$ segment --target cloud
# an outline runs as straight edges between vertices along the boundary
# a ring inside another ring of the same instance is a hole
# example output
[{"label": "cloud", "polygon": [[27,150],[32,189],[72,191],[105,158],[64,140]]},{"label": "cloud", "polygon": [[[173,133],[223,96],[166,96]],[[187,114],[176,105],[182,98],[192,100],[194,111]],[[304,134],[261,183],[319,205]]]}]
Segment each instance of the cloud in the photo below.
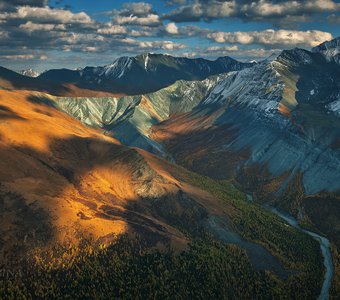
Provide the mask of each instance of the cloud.
[{"label": "cloud", "polygon": [[179,26],[176,23],[172,22],[162,27],[164,28],[160,28],[158,32],[158,36],[163,37],[174,37],[180,39],[188,38],[193,37],[203,38],[206,39],[207,35],[210,33],[217,32],[214,30],[208,29],[193,25]]},{"label": "cloud", "polygon": [[127,32],[127,28],[123,26],[119,25],[114,25],[111,23],[108,24],[108,25],[102,28],[99,28],[97,31],[98,33],[107,35],[111,35],[126,34]]},{"label": "cloud", "polygon": [[283,18],[283,19],[287,16],[304,16],[318,13],[340,11],[340,4],[336,3],[332,0],[319,0],[297,1],[288,1],[280,3],[273,3],[266,0],[260,0],[260,1],[249,4],[242,6],[240,11],[246,16],[250,19],[258,20],[262,20],[276,18]]},{"label": "cloud", "polygon": [[[158,30],[164,27],[158,16],[153,12],[150,3],[128,3],[124,5],[122,10],[113,12],[112,22],[102,23],[95,21],[84,12],[74,13],[66,9],[53,8],[46,6],[41,7],[19,6],[14,11],[0,11],[0,20],[2,27],[0,34],[1,44],[0,49],[3,55],[0,60],[9,57],[32,59],[39,57],[34,54],[35,50],[73,52],[96,53],[137,53],[149,51],[175,51],[186,48],[184,44],[166,40],[140,41],[139,37],[151,37],[156,38]],[[15,49],[16,53],[5,54],[11,49]],[[169,26],[169,30],[175,32],[175,27]]]},{"label": "cloud", "polygon": [[7,10],[12,10],[16,8],[14,7],[21,6],[28,6],[39,7],[43,7],[48,5],[48,0],[0,0],[0,10],[6,9]]},{"label": "cloud", "polygon": [[216,0],[192,0],[188,3],[182,5],[161,16],[165,19],[176,22],[211,21],[215,19],[237,18],[247,21],[266,21],[277,25],[288,24],[289,21],[303,22],[310,19],[309,17],[316,14],[320,14],[326,12],[336,12],[340,11],[340,4],[330,0],[303,0],[299,1],[295,0],[283,1],[264,0],[250,1],[240,1],[230,0],[226,1]]},{"label": "cloud", "polygon": [[128,16],[117,16],[113,17],[113,22],[117,24],[124,25],[133,25],[150,26],[150,27],[154,26],[158,26],[162,24],[160,19],[158,15],[154,14],[149,14],[145,16],[137,16],[132,14]]},{"label": "cloud", "polygon": [[207,34],[207,38],[212,40],[218,43],[229,43],[233,44],[235,43],[245,45],[255,44],[258,45],[288,47],[295,47],[299,46],[304,47],[313,47],[325,41],[330,40],[334,37],[329,33],[316,30],[299,31],[295,30],[277,30],[269,29],[264,31],[242,32],[215,32]]},{"label": "cloud", "polygon": [[338,15],[332,14],[333,15],[329,15],[327,18],[328,22],[332,24],[340,24],[340,15]]},{"label": "cloud", "polygon": [[131,3],[126,3],[123,5],[123,9],[119,10],[113,10],[109,13],[112,17],[112,22],[116,24],[122,25],[126,25],[145,26],[156,27],[162,25],[162,21],[160,19],[159,15],[152,9],[152,5],[148,3],[142,2],[136,2]]},{"label": "cloud", "polygon": [[[262,31],[238,32],[225,32],[190,24],[177,23],[175,20],[165,21],[166,16],[161,16],[155,11],[150,3],[142,2],[124,3],[121,9],[116,9],[106,13],[110,18],[109,22],[102,22],[94,20],[91,16],[84,12],[73,12],[69,9],[51,8],[45,0],[27,1],[22,0],[6,1],[0,1],[0,65],[18,64],[22,61],[28,64],[35,61],[39,64],[48,55],[48,64],[52,62],[56,67],[60,66],[57,57],[65,63],[70,56],[69,65],[78,64],[82,61],[93,64],[109,60],[115,55],[133,55],[145,52],[157,52],[178,55],[213,57],[227,55],[243,59],[264,57],[269,56],[272,50],[298,46],[303,47],[310,47],[332,38],[330,33],[315,30],[301,31],[287,27],[280,30],[269,29]],[[284,20],[293,24],[302,21],[308,21],[314,13],[325,12],[322,19],[337,23],[338,15],[333,11],[338,9],[338,4],[330,0],[322,0],[299,1],[288,0],[287,4],[278,0],[242,0],[238,1],[206,0],[173,0],[167,2],[173,6],[169,8],[168,16],[183,17],[192,20],[204,20],[209,22],[215,19],[226,18],[240,18],[244,20],[267,20],[275,19],[282,24]],[[193,43],[186,44],[186,39],[195,38]],[[301,12],[297,14],[291,13],[294,9]],[[209,41],[209,46],[204,46]]]},{"label": "cloud", "polygon": [[33,23],[30,21],[29,21],[24,24],[22,24],[18,27],[20,28],[27,31],[27,32],[40,31],[47,31],[62,30],[62,31],[66,30],[66,28],[65,24],[39,24]]},{"label": "cloud", "polygon": [[128,36],[135,37],[150,37],[155,36],[155,32],[151,30],[148,28],[146,29],[138,30],[132,29],[128,31]]},{"label": "cloud", "polygon": [[37,21],[41,23],[66,23],[71,24],[75,23],[80,24],[88,24],[93,22],[89,16],[85,12],[76,13],[72,13],[71,11],[60,9],[54,9],[47,7],[34,7],[24,6],[18,8],[16,13],[12,13],[7,17],[13,18],[24,19],[28,21]]},{"label": "cloud", "polygon": [[172,22],[172,23],[167,24],[165,27],[165,31],[170,34],[178,34],[179,32],[178,28],[176,24]]},{"label": "cloud", "polygon": [[133,14],[139,16],[144,16],[153,13],[152,9],[152,5],[148,3],[142,2],[138,2],[134,3],[124,3],[123,7],[125,8],[119,13],[122,14]]},{"label": "cloud", "polygon": [[47,56],[46,55],[42,55],[26,54],[21,54],[5,55],[1,55],[0,53],[0,59],[17,60],[30,60],[34,59],[45,60],[47,59]]},{"label": "cloud", "polygon": [[170,50],[177,50],[186,48],[186,45],[181,43],[177,43],[170,41],[160,41],[144,42],[144,41],[139,43],[139,47],[142,49],[147,49],[150,51],[154,51],[155,49]]}]

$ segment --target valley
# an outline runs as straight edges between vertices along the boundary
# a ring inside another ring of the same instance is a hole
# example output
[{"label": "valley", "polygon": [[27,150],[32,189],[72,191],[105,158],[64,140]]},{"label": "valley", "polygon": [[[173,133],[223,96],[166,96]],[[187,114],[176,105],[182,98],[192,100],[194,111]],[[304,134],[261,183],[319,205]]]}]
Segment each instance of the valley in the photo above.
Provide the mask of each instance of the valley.
[{"label": "valley", "polygon": [[[139,292],[142,298],[168,299],[180,279],[175,298],[210,298],[251,299],[254,294],[260,299],[335,299],[340,291],[339,251],[340,247],[340,150],[339,146],[340,122],[338,107],[340,91],[339,38],[308,50],[295,48],[255,63],[242,63],[225,56],[213,61],[172,57],[168,55],[144,54],[133,57],[122,57],[103,67],[87,67],[77,70],[49,70],[39,75],[29,71],[30,77],[0,68],[0,213],[1,217],[0,268],[19,270],[26,275],[19,278],[0,278],[0,298],[16,298],[21,294],[29,298],[59,297],[102,298],[108,297],[131,298]],[[63,289],[67,280],[73,282],[78,294],[71,288]],[[135,77],[146,79],[137,83]]]}]

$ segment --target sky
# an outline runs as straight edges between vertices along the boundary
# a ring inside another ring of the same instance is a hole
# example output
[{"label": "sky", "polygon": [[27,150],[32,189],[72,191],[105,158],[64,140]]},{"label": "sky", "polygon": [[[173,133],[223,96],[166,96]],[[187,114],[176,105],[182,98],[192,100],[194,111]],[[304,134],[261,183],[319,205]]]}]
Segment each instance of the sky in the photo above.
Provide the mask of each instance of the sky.
[{"label": "sky", "polygon": [[166,0],[149,0],[132,2],[116,0],[0,0],[0,65],[18,71],[22,69],[32,68],[40,72],[53,68],[73,68],[111,64],[118,56],[133,56],[147,52],[168,54],[173,56],[200,57],[211,59],[226,55],[242,61],[261,60],[283,49],[290,49],[296,47],[309,49],[323,42],[340,36],[340,0]]}]

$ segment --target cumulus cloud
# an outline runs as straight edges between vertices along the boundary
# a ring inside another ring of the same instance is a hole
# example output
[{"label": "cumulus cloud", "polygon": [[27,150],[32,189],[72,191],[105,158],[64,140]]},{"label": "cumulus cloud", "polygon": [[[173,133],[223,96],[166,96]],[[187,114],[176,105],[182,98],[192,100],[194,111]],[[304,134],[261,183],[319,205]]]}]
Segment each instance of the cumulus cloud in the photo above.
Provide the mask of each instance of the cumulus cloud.
[{"label": "cumulus cloud", "polygon": [[212,40],[218,43],[236,43],[244,45],[255,44],[259,45],[288,47],[303,46],[312,47],[317,45],[325,41],[330,40],[333,38],[331,33],[315,30],[300,31],[294,30],[277,30],[269,29],[264,31],[242,32],[217,32],[209,33],[207,37]]},{"label": "cumulus cloud", "polygon": [[319,0],[297,1],[287,1],[280,3],[273,3],[266,0],[260,0],[260,1],[245,5],[241,7],[240,11],[246,16],[250,19],[259,20],[269,19],[273,21],[275,20],[273,18],[285,19],[286,16],[299,16],[304,17],[308,15],[326,12],[332,12],[340,10],[340,4],[336,3],[332,0]]},{"label": "cumulus cloud", "polygon": [[165,31],[170,34],[178,34],[179,32],[178,28],[176,24],[172,22],[172,23],[167,24],[165,27]]},{"label": "cumulus cloud", "polygon": [[148,3],[141,2],[131,3],[126,3],[123,5],[123,9],[119,10],[113,10],[108,14],[111,14],[113,23],[124,25],[150,26],[151,27],[160,26],[162,23],[158,14],[152,9],[152,5]]},{"label": "cumulus cloud", "polygon": [[125,25],[132,25],[151,26],[159,26],[161,23],[160,17],[158,15],[154,14],[149,14],[145,16],[137,16],[132,14],[128,16],[117,16],[113,17],[113,21],[118,24]]},{"label": "cumulus cloud", "polygon": [[72,13],[71,11],[59,9],[53,9],[49,7],[36,7],[24,6],[18,8],[16,13],[12,13],[6,17],[14,18],[23,19],[31,21],[37,21],[41,23],[64,23],[73,24],[71,23],[86,24],[93,22],[89,16],[85,12],[76,13]]},{"label": "cumulus cloud", "polygon": [[133,3],[124,3],[123,7],[125,8],[119,13],[124,14],[133,14],[139,16],[144,16],[148,14],[153,13],[152,9],[152,5],[148,3],[142,2],[137,2]]},{"label": "cumulus cloud", "polygon": [[172,21],[177,22],[210,21],[215,19],[230,18],[228,17],[238,18],[243,20],[262,21],[267,21],[276,24],[287,24],[288,21],[294,19],[300,22],[309,20],[309,16],[326,12],[336,12],[340,11],[340,4],[332,0],[304,0],[298,1],[294,0],[282,1],[265,0],[249,1],[240,1],[230,0],[226,1],[216,0],[191,0],[189,3],[182,5],[163,15],[163,18]]},{"label": "cumulus cloud", "polygon": [[[226,18],[240,18],[244,20],[268,21],[274,19],[282,25],[283,21],[292,23],[309,21],[313,14],[329,12],[329,16],[323,15],[324,20],[335,23],[339,22],[336,12],[340,5],[331,0],[316,0],[304,1],[289,0],[285,2],[277,0],[177,0],[163,1],[173,7],[167,7],[168,13],[162,16],[155,11],[150,3],[144,2],[124,3],[120,9],[115,9],[105,14],[111,18],[109,22],[96,21],[85,12],[73,12],[68,8],[63,9],[50,7],[47,0],[20,0],[6,1],[0,0],[0,65],[7,64],[6,60],[11,62],[22,61],[29,63],[33,61],[41,61],[49,55],[48,61],[53,61],[53,55],[49,54],[57,51],[66,52],[58,58],[62,59],[68,55],[78,64],[82,57],[91,57],[90,63],[95,64],[100,60],[109,58],[113,55],[133,55],[144,52],[155,52],[170,53],[175,55],[200,56],[213,57],[227,55],[244,59],[264,57],[269,56],[272,49],[295,47],[312,47],[333,37],[330,33],[315,30],[301,31],[285,26],[285,29],[244,32],[225,32],[197,26],[180,23],[189,20],[194,21],[203,20],[209,22],[215,19]],[[195,43],[188,43],[192,46],[186,46],[186,39],[194,38]],[[208,48],[204,46],[208,39],[211,43]],[[206,42],[194,46],[197,40]],[[54,62],[58,65],[56,58]]]},{"label": "cumulus cloud", "polygon": [[156,49],[169,50],[177,50],[181,49],[186,48],[186,45],[181,43],[177,43],[170,41],[158,41],[146,42],[142,41],[144,42],[139,42],[139,47],[142,49],[148,49],[148,51],[152,51]]},{"label": "cumulus cloud", "polygon": [[97,32],[101,34],[111,35],[126,34],[127,32],[127,28],[123,26],[119,25],[114,25],[111,23],[108,24],[108,25],[102,28],[97,29]]},{"label": "cumulus cloud", "polygon": [[0,10],[6,9],[7,10],[15,9],[16,6],[27,6],[42,7],[47,6],[48,2],[48,0],[0,0]]},{"label": "cumulus cloud", "polygon": [[22,24],[18,27],[28,32],[39,31],[44,31],[61,30],[65,30],[66,28],[65,24],[37,24],[30,21],[29,21],[24,24]]}]

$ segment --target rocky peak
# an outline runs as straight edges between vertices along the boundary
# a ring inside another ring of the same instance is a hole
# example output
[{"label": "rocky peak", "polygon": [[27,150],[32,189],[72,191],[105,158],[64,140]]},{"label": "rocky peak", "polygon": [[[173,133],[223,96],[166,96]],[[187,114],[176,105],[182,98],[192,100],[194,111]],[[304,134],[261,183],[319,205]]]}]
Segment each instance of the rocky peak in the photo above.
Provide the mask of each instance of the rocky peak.
[{"label": "rocky peak", "polygon": [[333,61],[337,63],[338,64],[340,64],[340,37],[338,37],[330,41],[327,41],[317,46],[312,49],[312,52],[321,54],[329,61]]},{"label": "rocky peak", "polygon": [[21,70],[19,73],[22,75],[30,77],[37,77],[41,74],[35,71],[31,68],[29,68],[27,69]]}]

